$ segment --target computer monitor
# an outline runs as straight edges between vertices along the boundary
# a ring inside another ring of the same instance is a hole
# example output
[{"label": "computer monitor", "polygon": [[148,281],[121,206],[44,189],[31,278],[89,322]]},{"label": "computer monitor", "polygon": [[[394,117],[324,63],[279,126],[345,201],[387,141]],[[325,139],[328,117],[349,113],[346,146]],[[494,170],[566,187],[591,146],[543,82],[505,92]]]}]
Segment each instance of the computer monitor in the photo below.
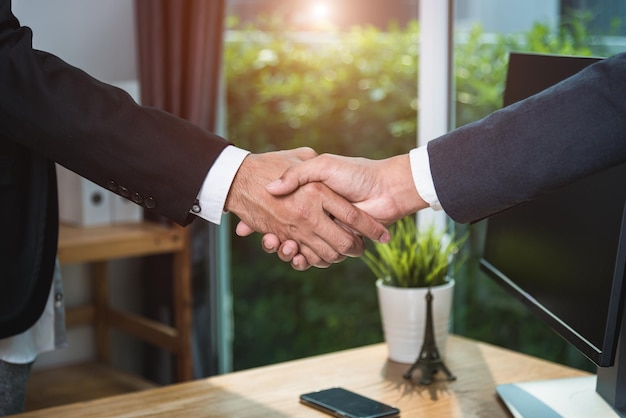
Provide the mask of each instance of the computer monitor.
[{"label": "computer monitor", "polygon": [[[623,315],[626,254],[626,163],[611,168],[488,218],[485,245],[480,266],[485,271],[567,341],[577,348],[598,366],[597,377],[538,382],[522,382],[499,386],[496,391],[515,416],[584,416],[623,416],[626,403],[626,340],[620,342],[620,335],[625,336],[626,324]],[[549,87],[592,63],[596,59],[515,53],[510,56],[504,105],[508,105]]]}]

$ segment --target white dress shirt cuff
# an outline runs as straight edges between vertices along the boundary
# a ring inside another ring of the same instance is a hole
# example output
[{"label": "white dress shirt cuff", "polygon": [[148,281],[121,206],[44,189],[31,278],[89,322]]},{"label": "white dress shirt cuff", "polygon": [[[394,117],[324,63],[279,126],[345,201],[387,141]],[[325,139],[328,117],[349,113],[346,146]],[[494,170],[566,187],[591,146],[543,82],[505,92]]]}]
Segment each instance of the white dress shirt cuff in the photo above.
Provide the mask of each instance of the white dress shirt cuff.
[{"label": "white dress shirt cuff", "polygon": [[431,171],[430,168],[429,158],[426,145],[414,149],[409,152],[410,164],[414,183],[420,197],[434,210],[441,210],[442,208],[435,189]]},{"label": "white dress shirt cuff", "polygon": [[227,146],[218,157],[209,171],[200,191],[198,197],[198,203],[201,209],[196,215],[214,224],[220,224],[224,211],[224,207],[227,196],[235,176],[243,161],[250,152],[233,146]]}]

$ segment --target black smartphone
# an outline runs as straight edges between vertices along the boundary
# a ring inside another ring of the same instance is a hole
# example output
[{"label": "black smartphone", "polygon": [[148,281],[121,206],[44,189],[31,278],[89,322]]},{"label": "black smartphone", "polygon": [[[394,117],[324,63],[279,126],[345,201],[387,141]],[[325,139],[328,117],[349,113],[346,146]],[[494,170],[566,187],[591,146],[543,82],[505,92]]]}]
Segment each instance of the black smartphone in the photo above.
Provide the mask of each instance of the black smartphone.
[{"label": "black smartphone", "polygon": [[300,402],[336,417],[355,418],[369,418],[392,417],[398,417],[400,413],[399,409],[374,400],[342,388],[331,388],[329,389],[304,394],[300,396]]}]

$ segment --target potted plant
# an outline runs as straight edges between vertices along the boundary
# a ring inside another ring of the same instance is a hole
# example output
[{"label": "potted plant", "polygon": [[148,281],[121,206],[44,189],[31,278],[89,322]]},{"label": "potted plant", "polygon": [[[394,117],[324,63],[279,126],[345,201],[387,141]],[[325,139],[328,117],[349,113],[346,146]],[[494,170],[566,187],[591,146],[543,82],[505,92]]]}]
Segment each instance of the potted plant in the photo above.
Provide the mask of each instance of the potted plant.
[{"label": "potted plant", "polygon": [[426,295],[429,289],[433,297],[433,321],[435,338],[442,357],[445,352],[445,347],[448,334],[454,287],[454,280],[450,275],[451,261],[467,236],[457,239],[444,231],[437,230],[434,225],[418,229],[414,217],[405,217],[390,227],[391,239],[387,244],[373,243],[373,249],[366,250],[362,259],[377,278],[376,284],[385,340],[388,346],[390,360],[403,363],[413,363],[419,354],[423,342],[426,314]]}]

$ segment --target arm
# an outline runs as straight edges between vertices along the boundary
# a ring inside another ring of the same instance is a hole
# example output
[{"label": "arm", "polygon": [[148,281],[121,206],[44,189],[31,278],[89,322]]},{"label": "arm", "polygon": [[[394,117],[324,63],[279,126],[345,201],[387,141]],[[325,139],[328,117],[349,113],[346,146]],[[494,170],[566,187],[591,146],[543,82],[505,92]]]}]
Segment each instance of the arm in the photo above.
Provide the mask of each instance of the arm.
[{"label": "arm", "polygon": [[[189,214],[210,170],[229,142],[182,119],[157,109],[138,105],[123,91],[103,83],[52,55],[32,49],[32,35],[30,29],[20,26],[10,10],[10,2],[4,0],[0,5],[0,80],[4,81],[0,98],[1,141],[16,144],[56,162],[114,192],[184,225],[195,218]],[[207,184],[209,188],[222,188],[233,195],[226,207],[260,231],[273,233],[285,239],[290,238],[309,250],[312,264],[333,262],[346,255],[359,255],[362,251],[362,239],[334,225],[328,225],[328,212],[365,236],[378,238],[387,230],[326,188],[308,197],[319,205],[305,214],[294,212],[304,206],[297,206],[291,211],[285,198],[276,198],[268,194],[259,182],[263,175],[272,173],[272,179],[278,177],[277,167],[285,169],[296,160],[283,153],[246,157],[232,184]],[[244,181],[247,176],[259,181]],[[293,196],[303,198],[303,192]]]},{"label": "arm", "polygon": [[[582,177],[626,161],[626,82],[626,54],[621,54],[594,64],[572,77],[543,92],[496,112],[481,120],[457,129],[428,143],[429,165],[437,196],[445,212],[458,222],[473,222],[525,201]],[[286,172],[277,183],[271,185],[270,191],[277,194],[284,193],[308,181],[322,181],[367,211],[378,217],[382,209],[377,199],[384,198],[389,201],[401,182],[410,183],[408,169],[401,175],[387,174],[368,169],[385,186],[377,189],[374,183],[362,185],[357,174],[352,181],[339,165],[346,164],[345,169],[359,173],[345,158],[332,165],[312,162]],[[405,213],[420,206],[409,205],[396,213]],[[395,199],[406,199],[404,195]]]},{"label": "arm", "polygon": [[[482,120],[455,130],[428,143],[429,165],[437,196],[445,212],[458,222],[471,222],[488,216],[597,171],[626,161],[626,104],[622,99],[626,93],[626,54],[620,54],[593,65],[576,75],[537,95],[494,113]],[[272,193],[285,193],[298,184],[313,180],[328,181],[312,170],[305,172],[303,167],[288,171],[274,187]],[[280,243],[275,237],[265,236],[265,247],[271,251],[288,248],[286,256],[279,254],[283,260],[289,261],[298,250],[294,242]],[[402,177],[392,181],[402,181]]]},{"label": "arm", "polygon": [[488,216],[590,174],[626,161],[626,103],[623,99],[626,94],[626,54],[620,54],[594,64],[572,77],[536,95],[494,113],[482,120],[455,130],[429,143],[428,148],[434,185],[444,210],[457,222],[471,222]]},{"label": "arm", "polygon": [[229,143],[225,140],[172,115],[157,109],[139,106],[124,91],[100,82],[82,71],[69,65],[53,55],[32,49],[30,28],[21,27],[10,11],[10,1],[1,1],[0,6],[0,79],[2,83],[2,94],[0,98],[0,140],[12,142],[59,163],[102,186],[120,194],[137,195],[154,202],[154,210],[184,225],[192,219],[188,214],[204,177],[218,155]]}]

